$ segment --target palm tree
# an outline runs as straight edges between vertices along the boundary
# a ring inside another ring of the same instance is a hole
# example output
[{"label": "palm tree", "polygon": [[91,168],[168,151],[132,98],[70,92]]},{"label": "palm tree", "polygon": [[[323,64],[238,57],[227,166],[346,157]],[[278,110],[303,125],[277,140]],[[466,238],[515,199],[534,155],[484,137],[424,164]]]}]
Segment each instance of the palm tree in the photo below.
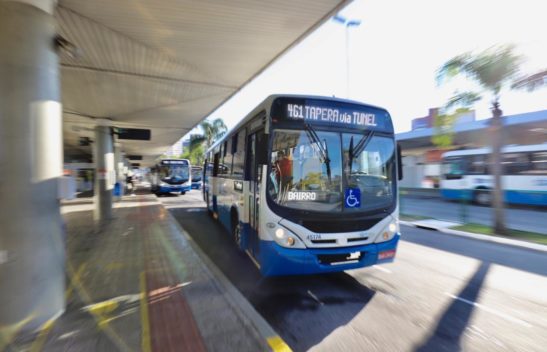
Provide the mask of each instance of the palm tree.
[{"label": "palm tree", "polygon": [[[438,111],[440,112],[434,115],[434,134],[431,139],[434,145],[441,149],[448,149],[452,147],[455,134],[454,129],[454,124],[458,117],[471,111],[470,107],[477,101],[481,99],[481,97],[475,93],[471,92],[457,93]],[[454,111],[452,111],[454,107],[459,107]]]},{"label": "palm tree", "polygon": [[545,70],[540,72],[520,78],[517,81],[513,83],[512,88],[516,88],[518,89],[523,88],[529,90],[527,91],[532,91],[541,87],[547,85],[547,70]]},{"label": "palm tree", "polygon": [[[500,106],[500,94],[503,88],[507,87],[512,88],[517,86],[510,85],[515,79],[522,61],[521,57],[514,53],[514,46],[508,45],[491,48],[477,54],[467,53],[454,57],[443,65],[437,72],[437,80],[440,84],[446,79],[463,74],[481,87],[483,93],[490,93],[492,98],[491,109],[493,116],[490,128],[492,136],[491,172],[494,177],[494,187],[492,201],[494,209],[494,232],[500,234],[506,234],[503,195],[501,184],[501,175],[503,174],[501,158],[502,138],[501,130],[503,126],[502,113]],[[463,96],[477,96],[477,93],[466,92],[459,95]],[[457,97],[452,99],[457,102]]]},{"label": "palm tree", "polygon": [[214,142],[216,140],[225,134],[227,130],[227,126],[225,124],[222,119],[218,118],[212,121],[204,120],[200,125],[204,132],[203,138],[201,140],[196,137],[193,141],[191,139],[191,144],[194,143],[198,144],[206,142],[206,149],[208,149]]},{"label": "palm tree", "polygon": [[185,158],[191,159],[194,164],[202,164],[203,152],[209,148],[215,141],[226,133],[227,128],[222,119],[218,118],[212,121],[204,120],[200,125],[203,131],[203,134],[192,134],[190,137],[190,141],[188,151],[184,154]]}]

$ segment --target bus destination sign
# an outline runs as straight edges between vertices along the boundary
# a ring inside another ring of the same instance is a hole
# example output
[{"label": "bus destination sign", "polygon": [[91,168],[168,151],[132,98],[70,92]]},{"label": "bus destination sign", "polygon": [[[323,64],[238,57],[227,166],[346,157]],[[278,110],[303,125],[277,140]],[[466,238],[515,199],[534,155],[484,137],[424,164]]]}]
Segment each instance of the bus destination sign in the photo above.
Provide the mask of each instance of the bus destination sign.
[{"label": "bus destination sign", "polygon": [[389,114],[383,109],[357,104],[326,100],[312,99],[281,98],[277,100],[272,109],[272,118],[275,120],[281,119],[291,121],[303,121],[304,123],[328,125],[333,126],[393,132],[393,128],[390,119]]},{"label": "bus destination sign", "polygon": [[188,163],[188,161],[186,160],[163,160],[160,162],[164,165],[187,165]]},{"label": "bus destination sign", "polygon": [[298,104],[287,104],[287,117],[294,119],[299,119],[329,122],[339,124],[366,126],[377,126],[376,120],[376,116],[374,113],[358,111],[352,111],[349,109],[344,109],[327,107],[313,106]]}]

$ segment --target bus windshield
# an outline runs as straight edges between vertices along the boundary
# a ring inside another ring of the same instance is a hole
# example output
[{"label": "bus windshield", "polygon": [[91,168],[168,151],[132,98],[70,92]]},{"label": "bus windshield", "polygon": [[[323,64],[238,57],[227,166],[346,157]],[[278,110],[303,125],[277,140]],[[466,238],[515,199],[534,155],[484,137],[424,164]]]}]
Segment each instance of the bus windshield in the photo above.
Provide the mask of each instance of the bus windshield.
[{"label": "bus windshield", "polygon": [[158,171],[158,175],[162,181],[174,184],[177,183],[183,183],[189,180],[189,166],[182,164],[172,164],[170,165],[163,165],[159,166]]},{"label": "bus windshield", "polygon": [[268,194],[279,205],[291,208],[324,212],[343,211],[365,211],[390,206],[394,200],[394,142],[392,138],[364,133],[346,133],[319,131],[277,129],[273,133],[271,160],[271,171],[268,178]]},{"label": "bus windshield", "polygon": [[192,167],[191,174],[192,180],[193,182],[197,182],[201,181],[203,170],[201,167]]}]

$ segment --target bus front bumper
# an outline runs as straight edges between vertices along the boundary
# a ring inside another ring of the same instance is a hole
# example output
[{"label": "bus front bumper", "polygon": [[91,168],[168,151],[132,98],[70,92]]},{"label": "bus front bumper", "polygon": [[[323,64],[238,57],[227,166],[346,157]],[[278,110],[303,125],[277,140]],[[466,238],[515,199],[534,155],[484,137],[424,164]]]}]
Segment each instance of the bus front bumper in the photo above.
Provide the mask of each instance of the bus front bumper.
[{"label": "bus front bumper", "polygon": [[162,193],[181,192],[187,192],[191,190],[191,186],[189,185],[171,185],[167,186],[159,186],[158,191],[158,193]]},{"label": "bus front bumper", "polygon": [[[340,248],[335,248],[293,249],[281,247],[274,241],[260,241],[260,254],[261,274],[266,276],[317,274],[322,273],[337,272],[369,266],[382,263],[393,262],[400,236],[400,234],[396,234],[390,241],[365,245]],[[347,258],[351,256],[359,259],[348,260]]]}]

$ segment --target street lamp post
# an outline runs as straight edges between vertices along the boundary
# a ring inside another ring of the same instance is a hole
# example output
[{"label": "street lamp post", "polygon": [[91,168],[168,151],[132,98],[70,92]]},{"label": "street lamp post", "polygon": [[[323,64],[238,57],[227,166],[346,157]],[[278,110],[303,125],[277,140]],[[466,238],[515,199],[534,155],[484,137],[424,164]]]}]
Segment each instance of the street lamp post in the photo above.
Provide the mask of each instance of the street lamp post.
[{"label": "street lamp post", "polygon": [[346,58],[346,98],[350,98],[350,70],[349,49],[349,27],[357,27],[361,24],[361,20],[352,19],[350,20],[338,15],[337,15],[332,18],[335,22],[343,24],[345,27],[345,36]]}]

